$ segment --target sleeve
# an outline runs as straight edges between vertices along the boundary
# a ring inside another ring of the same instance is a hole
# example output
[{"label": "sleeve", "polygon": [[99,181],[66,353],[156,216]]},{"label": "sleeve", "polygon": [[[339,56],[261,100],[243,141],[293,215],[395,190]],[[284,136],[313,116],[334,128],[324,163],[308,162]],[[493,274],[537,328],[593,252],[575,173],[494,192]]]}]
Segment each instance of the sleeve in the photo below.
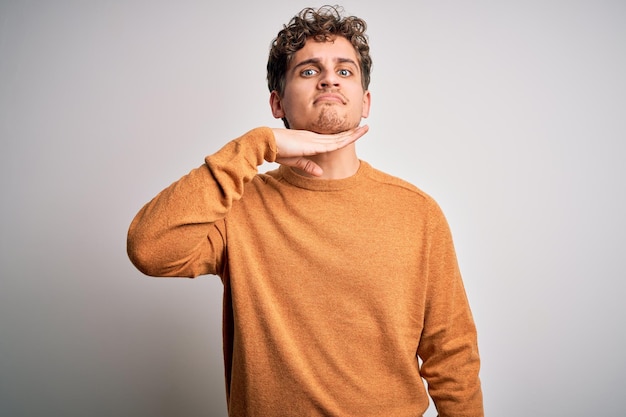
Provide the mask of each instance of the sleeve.
[{"label": "sleeve", "polygon": [[257,167],[265,161],[274,162],[276,155],[276,146],[271,128],[261,127],[252,130],[239,138],[228,143],[216,153],[205,158],[205,163],[163,190],[140,210],[130,224],[127,237],[127,253],[132,263],[144,274],[154,276],[194,277],[205,274],[219,274],[223,266],[224,251],[226,247],[226,237],[224,219],[235,201],[242,197],[245,183],[251,181],[258,171]]},{"label": "sleeve", "polygon": [[428,282],[423,331],[417,355],[422,359],[421,374],[427,381],[429,393],[436,407],[440,417],[484,417],[482,393],[479,377],[480,362],[477,341],[477,332],[461,277],[450,231],[446,220],[438,205],[432,204],[429,219],[428,259]]}]

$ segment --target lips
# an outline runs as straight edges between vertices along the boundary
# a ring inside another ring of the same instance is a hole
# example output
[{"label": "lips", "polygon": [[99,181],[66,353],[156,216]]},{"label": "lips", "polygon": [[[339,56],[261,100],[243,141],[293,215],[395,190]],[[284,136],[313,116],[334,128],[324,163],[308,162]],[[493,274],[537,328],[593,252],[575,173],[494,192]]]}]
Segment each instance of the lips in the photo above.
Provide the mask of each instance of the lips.
[{"label": "lips", "polygon": [[341,94],[335,93],[322,93],[315,98],[314,103],[333,102],[342,104],[346,104],[346,100],[345,99]]}]

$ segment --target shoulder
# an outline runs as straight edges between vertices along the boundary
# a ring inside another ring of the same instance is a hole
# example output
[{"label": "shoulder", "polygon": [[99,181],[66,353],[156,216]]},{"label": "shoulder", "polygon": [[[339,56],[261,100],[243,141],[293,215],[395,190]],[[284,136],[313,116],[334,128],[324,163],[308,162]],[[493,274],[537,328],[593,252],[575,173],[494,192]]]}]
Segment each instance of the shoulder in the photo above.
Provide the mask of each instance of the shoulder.
[{"label": "shoulder", "polygon": [[280,173],[278,169],[274,169],[266,172],[259,172],[248,182],[244,186],[244,197],[249,198],[256,194],[264,197],[265,198],[272,196],[277,192],[284,192],[283,188],[286,181]]},{"label": "shoulder", "polygon": [[401,194],[420,200],[421,200],[425,203],[437,204],[436,203],[432,196],[414,184],[409,182],[408,181],[375,168],[370,165],[366,162],[361,163],[368,165],[368,179],[377,186],[385,188],[390,192],[393,191],[396,193]]}]

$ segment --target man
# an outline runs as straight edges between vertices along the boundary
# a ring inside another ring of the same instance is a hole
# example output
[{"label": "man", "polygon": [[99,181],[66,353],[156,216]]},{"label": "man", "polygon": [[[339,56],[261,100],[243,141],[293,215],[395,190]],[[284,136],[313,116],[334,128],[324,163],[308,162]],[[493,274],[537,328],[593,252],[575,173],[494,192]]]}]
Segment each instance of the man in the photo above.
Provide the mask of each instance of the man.
[{"label": "man", "polygon": [[[369,115],[371,95],[368,89],[371,64],[364,21],[355,17],[343,17],[335,7],[324,7],[318,10],[307,8],[294,17],[273,42],[267,67],[272,115],[283,120],[287,129],[255,128],[204,159],[205,163],[161,192],[139,212],[129,228],[128,253],[133,263],[147,275],[196,277],[205,274],[219,274],[224,284],[223,336],[228,408],[230,416],[374,416],[397,417],[422,415],[429,405],[423,377],[440,416],[483,416],[476,331],[456,261],[451,235],[443,214],[434,200],[411,184],[381,172],[357,158],[354,142],[368,131],[360,122]],[[262,174],[256,168],[265,161],[281,163],[278,169]]]}]

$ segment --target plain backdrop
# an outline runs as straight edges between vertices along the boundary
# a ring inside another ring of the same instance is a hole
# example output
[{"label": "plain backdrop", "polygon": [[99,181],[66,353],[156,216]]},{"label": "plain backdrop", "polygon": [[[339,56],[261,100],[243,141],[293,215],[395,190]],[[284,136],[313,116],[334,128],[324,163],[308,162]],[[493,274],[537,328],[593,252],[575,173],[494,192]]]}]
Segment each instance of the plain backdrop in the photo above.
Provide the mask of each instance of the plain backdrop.
[{"label": "plain backdrop", "polygon": [[[221,281],[213,275],[189,280],[144,277],[128,261],[125,244],[128,224],[144,203],[229,141],[257,126],[283,126],[270,115],[264,69],[271,39],[302,7],[322,5],[295,1],[72,1],[0,0],[0,415],[8,417],[222,417],[226,415],[221,344]],[[359,156],[378,168],[408,180],[436,198],[448,217],[479,334],[486,415],[491,416],[622,416],[626,414],[623,376],[626,371],[625,243],[626,223],[626,2],[603,0],[366,1],[346,0],[344,8],[368,21],[373,60],[370,132],[357,143]]]}]

